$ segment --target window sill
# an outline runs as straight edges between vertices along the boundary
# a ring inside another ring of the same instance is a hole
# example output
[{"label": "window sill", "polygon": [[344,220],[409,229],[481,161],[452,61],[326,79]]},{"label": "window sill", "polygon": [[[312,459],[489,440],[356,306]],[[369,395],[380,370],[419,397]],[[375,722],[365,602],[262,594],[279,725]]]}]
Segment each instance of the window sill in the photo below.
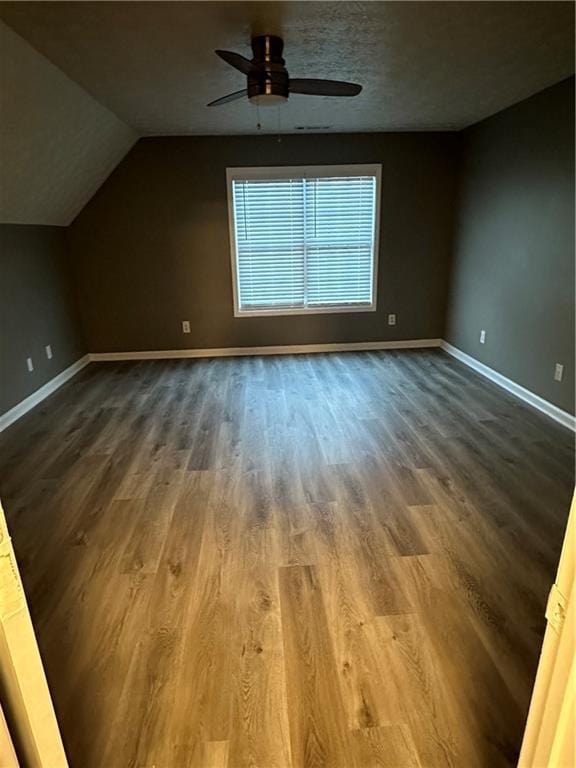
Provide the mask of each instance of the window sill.
[{"label": "window sill", "polygon": [[305,315],[330,314],[359,313],[372,312],[376,311],[376,304],[372,305],[349,305],[329,306],[309,308],[293,308],[263,309],[243,310],[235,309],[234,318],[240,318],[264,316],[282,316]]}]

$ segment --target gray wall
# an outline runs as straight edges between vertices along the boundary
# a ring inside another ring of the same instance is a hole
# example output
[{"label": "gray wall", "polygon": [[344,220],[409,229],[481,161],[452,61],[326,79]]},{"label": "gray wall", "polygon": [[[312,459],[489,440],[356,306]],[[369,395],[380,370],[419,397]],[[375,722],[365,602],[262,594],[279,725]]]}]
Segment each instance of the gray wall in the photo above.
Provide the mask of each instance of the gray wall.
[{"label": "gray wall", "polygon": [[[447,339],[450,343],[566,411],[574,412],[574,358],[575,354],[574,301],[574,82],[572,78],[534,96],[467,130],[463,137],[460,198],[447,324]],[[560,383],[553,380],[555,362],[565,364],[564,380]],[[480,329],[486,329],[486,345],[479,344]]]},{"label": "gray wall", "polygon": [[[65,229],[60,227],[23,225],[0,225],[0,414],[8,410],[81,357],[86,352],[81,337],[68,257]],[[27,356],[33,357],[34,371],[29,373],[26,366]],[[49,344],[52,348],[53,358],[48,361],[44,347]]]},{"label": "gray wall", "polygon": [[[555,86],[467,130],[464,134],[366,134],[274,137],[196,137],[141,140],[67,230],[55,227],[2,226],[1,265],[0,413],[15,404],[84,354],[70,283],[66,244],[68,240],[87,349],[94,352],[406,339],[446,336],[451,343],[566,410],[573,410],[574,372],[574,216],[573,80]],[[226,166],[340,163],[381,163],[383,167],[378,312],[239,319],[233,317],[225,174]],[[555,362],[566,365],[563,383],[552,381]],[[385,323],[389,311],[399,315],[395,329]],[[47,362],[43,346],[52,343],[55,359]],[[37,369],[28,375],[25,356],[32,355]],[[191,320],[192,334],[181,333],[181,320]],[[479,345],[480,328],[487,330],[487,344]],[[452,253],[451,298],[447,303]],[[461,161],[458,195],[458,157]]]},{"label": "gray wall", "polygon": [[[443,333],[451,246],[458,138],[455,134],[372,134],[284,136],[279,144],[277,137],[199,137],[141,139],[69,229],[87,343],[91,352],[100,352],[381,340],[438,337]],[[364,163],[382,162],[382,218],[377,312],[258,318],[233,318],[233,309],[225,169],[229,166]],[[395,311],[399,322],[395,328],[386,326],[385,315]],[[181,334],[181,320],[191,320],[192,333]]]}]

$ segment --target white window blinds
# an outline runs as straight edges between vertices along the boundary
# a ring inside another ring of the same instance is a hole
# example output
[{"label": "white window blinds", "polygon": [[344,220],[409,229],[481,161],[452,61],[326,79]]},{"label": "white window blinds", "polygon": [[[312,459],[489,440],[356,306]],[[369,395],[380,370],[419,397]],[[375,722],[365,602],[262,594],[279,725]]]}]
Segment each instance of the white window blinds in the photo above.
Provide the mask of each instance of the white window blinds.
[{"label": "white window blinds", "polygon": [[281,180],[245,180],[233,182],[233,194],[235,218],[238,289],[239,305],[241,309],[252,309],[270,307],[303,307],[305,300],[305,207],[303,179],[285,179]]},{"label": "white window blinds", "polygon": [[302,170],[282,169],[283,175],[278,178],[231,178],[236,306],[237,312],[250,314],[282,312],[322,311],[373,308],[374,284],[377,176],[364,173],[343,173],[328,175],[330,169],[322,169],[322,175],[304,174]]}]

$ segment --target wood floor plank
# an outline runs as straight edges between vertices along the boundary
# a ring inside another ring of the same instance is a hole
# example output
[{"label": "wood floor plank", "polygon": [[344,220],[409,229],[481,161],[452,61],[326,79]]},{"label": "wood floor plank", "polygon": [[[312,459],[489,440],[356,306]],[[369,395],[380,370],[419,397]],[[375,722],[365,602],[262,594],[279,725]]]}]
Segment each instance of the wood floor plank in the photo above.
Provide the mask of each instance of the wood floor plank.
[{"label": "wood floor plank", "polygon": [[[435,670],[441,670],[444,689],[443,708],[439,710],[448,723],[451,718],[459,726],[452,732],[461,765],[507,765],[515,759],[514,742],[521,737],[522,714],[476,632],[472,630],[468,616],[463,610],[456,583],[452,582],[450,565],[443,557],[434,555],[415,558],[402,558],[397,565],[403,570],[403,584],[409,589],[412,601],[416,607],[419,627],[426,644],[410,642],[409,653],[426,653]],[[421,735],[414,731],[414,737],[419,751],[428,748],[429,739],[421,745]],[[404,621],[408,617],[381,617],[380,624]],[[421,669],[421,665],[414,659],[414,669]]]},{"label": "wood floor plank", "polygon": [[511,581],[502,578],[503,567],[508,558],[498,539],[498,531],[492,531],[490,536],[486,535],[486,547],[480,550],[474,543],[486,534],[478,530],[473,519],[467,519],[465,526],[450,514],[450,504],[441,507],[433,506],[409,509],[411,514],[417,516],[419,526],[430,545],[430,550],[441,554],[446,558],[457,599],[462,599],[468,617],[502,675],[509,683],[508,688],[522,705],[529,696],[535,655],[541,644],[541,615],[531,594],[527,579]]},{"label": "wood floor plank", "polygon": [[399,766],[423,768],[510,768],[516,762],[543,632],[546,597],[553,579],[574,482],[574,436],[436,349],[379,352],[92,364],[0,436],[0,491],[19,562],[71,768],[271,768]]},{"label": "wood floor plank", "polygon": [[205,753],[205,757],[203,762],[206,768],[227,768],[230,748],[228,741],[213,741],[206,744]]},{"label": "wood floor plank", "polygon": [[370,598],[370,592],[365,589],[360,574],[350,561],[343,560],[315,567],[321,588],[340,693],[346,714],[348,729],[370,728],[379,724],[370,660],[366,651],[366,640],[363,628],[373,617],[373,608]]},{"label": "wood floor plank", "polygon": [[384,726],[360,729],[353,732],[354,739],[357,746],[359,763],[364,768],[423,768],[408,727],[401,724],[401,726]]},{"label": "wood floor plank", "polygon": [[314,566],[288,566],[280,569],[279,580],[286,674],[288,715],[290,727],[292,762],[294,768],[318,766],[354,766],[356,762],[340,692],[335,661],[320,586]]},{"label": "wood floor plank", "polygon": [[235,652],[239,657],[232,682],[233,715],[230,736],[230,755],[232,765],[268,766],[272,768],[287,768],[291,767],[290,735],[287,711],[286,675],[278,577],[278,568],[254,567],[240,571],[235,581],[235,602],[237,621],[237,641]]}]

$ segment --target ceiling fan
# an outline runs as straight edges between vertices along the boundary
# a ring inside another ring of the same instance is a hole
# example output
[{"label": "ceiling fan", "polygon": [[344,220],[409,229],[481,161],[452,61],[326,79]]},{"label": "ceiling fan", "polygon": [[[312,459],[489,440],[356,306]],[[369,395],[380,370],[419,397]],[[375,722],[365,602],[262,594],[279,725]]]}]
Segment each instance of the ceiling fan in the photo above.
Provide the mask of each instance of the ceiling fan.
[{"label": "ceiling fan", "polygon": [[246,88],[227,95],[210,102],[207,106],[219,106],[246,97],[253,103],[260,105],[278,104],[287,100],[290,94],[300,94],[318,96],[331,96],[346,97],[355,96],[361,92],[362,86],[357,84],[332,80],[301,78],[294,79],[289,77],[282,54],[284,45],[282,38],[272,35],[263,35],[252,38],[251,44],[253,55],[252,61],[232,51],[216,50],[215,53],[226,62],[247,76]]}]

